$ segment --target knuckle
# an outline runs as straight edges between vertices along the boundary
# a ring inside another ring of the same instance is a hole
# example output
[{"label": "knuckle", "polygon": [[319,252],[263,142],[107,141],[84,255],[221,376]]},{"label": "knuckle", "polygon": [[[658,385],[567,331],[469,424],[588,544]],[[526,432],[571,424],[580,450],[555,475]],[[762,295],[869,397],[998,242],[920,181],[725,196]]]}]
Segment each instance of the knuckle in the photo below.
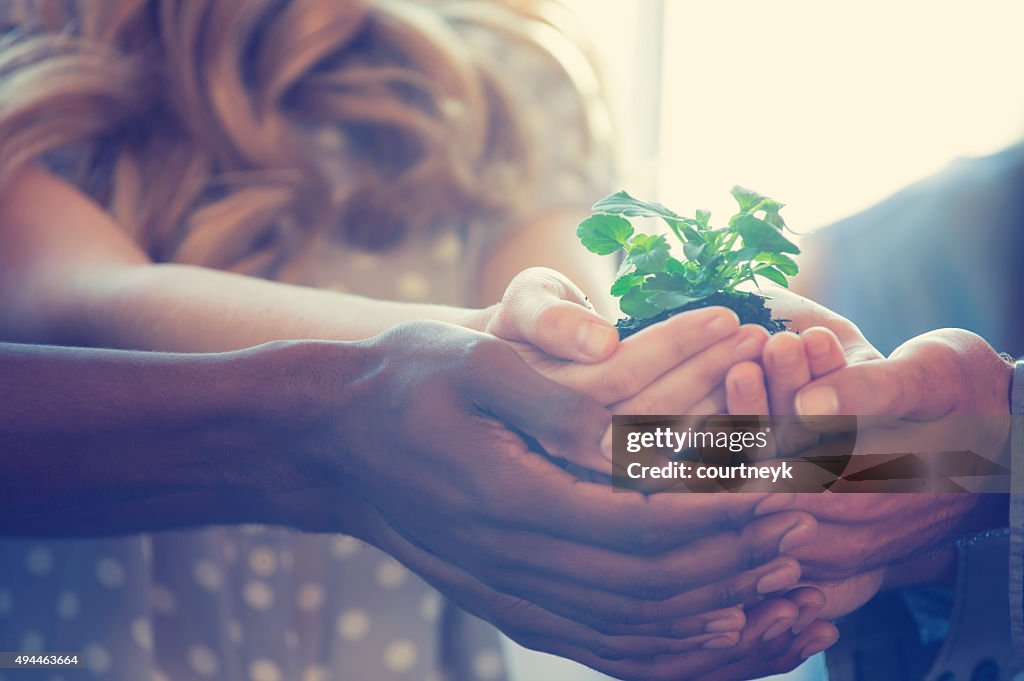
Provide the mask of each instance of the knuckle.
[{"label": "knuckle", "polygon": [[618,401],[636,395],[641,388],[639,376],[634,372],[625,367],[620,363],[614,362],[602,372],[601,381],[602,388],[608,401]]}]

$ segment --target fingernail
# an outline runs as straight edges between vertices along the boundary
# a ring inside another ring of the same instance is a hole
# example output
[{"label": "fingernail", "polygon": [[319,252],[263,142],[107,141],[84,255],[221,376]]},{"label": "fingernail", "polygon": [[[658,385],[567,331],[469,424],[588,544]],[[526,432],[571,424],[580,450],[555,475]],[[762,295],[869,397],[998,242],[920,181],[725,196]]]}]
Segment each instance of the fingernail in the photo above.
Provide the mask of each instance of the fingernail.
[{"label": "fingernail", "polygon": [[762,641],[768,641],[780,635],[792,626],[794,620],[791,618],[781,618],[771,625],[764,633],[762,637]]},{"label": "fingernail", "polygon": [[814,639],[804,647],[801,653],[801,658],[806,659],[827,649],[837,642],[838,638],[837,636],[831,636],[826,638],[818,638]]},{"label": "fingernail", "polygon": [[602,438],[600,446],[603,456],[609,461],[613,461],[613,448],[612,444],[613,440],[612,433],[612,426],[609,426],[605,432],[604,436]]},{"label": "fingernail", "polygon": [[788,531],[782,538],[779,543],[779,549],[780,553],[787,553],[806,545],[810,544],[815,539],[816,533],[816,528],[810,523],[805,521],[801,521],[793,528]]},{"label": "fingernail", "polygon": [[723,337],[735,329],[737,325],[735,318],[729,315],[723,314],[717,314],[708,322],[705,328],[708,335],[715,337]]},{"label": "fingernail", "polygon": [[791,587],[795,585],[799,579],[799,575],[791,566],[781,566],[761,577],[756,584],[756,589],[757,593],[763,595],[783,590]]},{"label": "fingernail", "polygon": [[734,387],[740,397],[746,400],[755,400],[763,393],[763,382],[755,376],[745,376],[734,381]]},{"label": "fingernail", "polygon": [[708,623],[705,628],[705,633],[715,633],[734,632],[742,629],[744,620],[738,613],[716,619]]},{"label": "fingernail", "polygon": [[839,403],[838,396],[835,390],[828,386],[815,386],[800,392],[797,396],[796,401],[797,413],[802,416],[819,415],[835,415],[839,413]]},{"label": "fingernail", "polygon": [[790,492],[777,492],[771,494],[757,505],[754,512],[755,518],[772,513],[778,512],[789,508],[795,500],[795,494]]},{"label": "fingernail", "polygon": [[736,361],[742,361],[752,359],[758,356],[760,352],[764,342],[762,338],[758,336],[751,336],[741,341],[737,346],[734,352],[734,357]]},{"label": "fingernail", "polygon": [[709,640],[702,645],[702,648],[712,650],[727,648],[734,646],[737,642],[738,638],[737,636],[718,636]]},{"label": "fingernail", "polygon": [[577,345],[579,352],[589,358],[598,359],[604,356],[616,336],[616,332],[613,328],[594,322],[585,322],[577,329]]}]

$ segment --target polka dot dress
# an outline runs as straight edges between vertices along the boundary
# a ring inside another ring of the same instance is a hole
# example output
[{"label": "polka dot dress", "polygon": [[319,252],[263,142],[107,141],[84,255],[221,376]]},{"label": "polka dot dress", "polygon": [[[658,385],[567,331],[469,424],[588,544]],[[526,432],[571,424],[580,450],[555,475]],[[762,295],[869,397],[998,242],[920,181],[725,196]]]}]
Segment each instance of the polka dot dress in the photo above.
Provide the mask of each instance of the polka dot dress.
[{"label": "polka dot dress", "polygon": [[[123,538],[54,541],[0,540],[0,651],[81,651],[87,668],[60,673],[0,671],[0,681],[77,681],[83,679],[142,681],[505,681],[506,673],[497,631],[456,609],[427,584],[389,556],[348,536],[306,535],[282,529],[254,527],[218,527]],[[293,282],[386,299],[449,304],[472,304],[479,263],[496,237],[494,225],[463,224],[409,237],[401,246],[381,254],[355,251],[326,237],[288,270]],[[606,156],[584,162],[574,131],[583,128],[581,105],[561,72],[539,54],[517,53],[495,43],[510,82],[520,83],[538,118],[535,134],[546,137],[548,180],[536,205],[590,204],[607,190],[610,165]],[[313,132],[325,155],[336,158],[345,141],[331,128]],[[439,650],[456,648],[457,660],[442,660]]]}]

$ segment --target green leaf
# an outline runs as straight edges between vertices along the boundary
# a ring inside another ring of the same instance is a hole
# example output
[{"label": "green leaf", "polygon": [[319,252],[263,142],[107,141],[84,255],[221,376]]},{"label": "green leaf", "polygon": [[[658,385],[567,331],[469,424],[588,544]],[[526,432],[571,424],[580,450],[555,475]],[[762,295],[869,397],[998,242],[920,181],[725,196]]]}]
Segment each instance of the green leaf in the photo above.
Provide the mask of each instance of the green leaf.
[{"label": "green leaf", "polygon": [[647,279],[644,283],[644,291],[688,291],[691,285],[684,275],[680,273],[673,273],[661,272]]},{"label": "green leaf", "polygon": [[742,238],[744,247],[748,247],[771,253],[783,253],[800,254],[800,249],[781,234],[779,230],[766,222],[751,215],[745,214],[737,217],[734,226]]},{"label": "green leaf", "polygon": [[706,244],[691,241],[687,241],[684,245],[683,249],[684,253],[689,260],[698,260],[705,249]]},{"label": "green leaf", "polygon": [[628,316],[638,319],[647,319],[660,313],[663,310],[657,306],[652,304],[647,301],[648,294],[644,292],[639,288],[633,288],[620,298],[620,308],[622,312]]},{"label": "green leaf", "polygon": [[634,229],[628,220],[617,215],[597,214],[587,218],[580,223],[576,232],[582,243],[588,250],[599,255],[608,255],[614,253],[627,245],[629,237],[633,235]]},{"label": "green leaf", "polygon": [[670,310],[687,304],[697,299],[678,291],[661,291],[655,293],[647,298],[648,303],[662,310]]},{"label": "green leaf", "polygon": [[699,209],[696,212],[696,221],[701,227],[707,228],[710,221],[711,215],[710,211]]},{"label": "green leaf", "polygon": [[619,191],[595,203],[591,209],[596,213],[603,213],[633,217],[659,217],[679,221],[685,221],[683,217],[659,203],[641,200],[632,196],[625,191]]},{"label": "green leaf", "polygon": [[613,284],[610,291],[611,295],[618,297],[622,296],[630,290],[643,284],[646,276],[635,274],[627,274],[618,278]]},{"label": "green leaf", "polygon": [[741,212],[750,212],[756,206],[767,198],[755,191],[736,185],[729,191],[739,206]]},{"label": "green leaf", "polygon": [[670,249],[664,235],[656,235],[636,234],[632,239],[629,246],[629,254],[624,261],[634,266],[636,274],[651,274],[664,271],[670,257]]},{"label": "green leaf", "polygon": [[789,256],[779,253],[760,253],[754,259],[760,262],[764,262],[772,265],[783,273],[789,276],[794,276],[798,274],[799,270],[797,263]]},{"label": "green leaf", "polygon": [[788,288],[788,279],[786,275],[771,265],[762,265],[754,269],[754,274],[764,277],[784,287]]}]

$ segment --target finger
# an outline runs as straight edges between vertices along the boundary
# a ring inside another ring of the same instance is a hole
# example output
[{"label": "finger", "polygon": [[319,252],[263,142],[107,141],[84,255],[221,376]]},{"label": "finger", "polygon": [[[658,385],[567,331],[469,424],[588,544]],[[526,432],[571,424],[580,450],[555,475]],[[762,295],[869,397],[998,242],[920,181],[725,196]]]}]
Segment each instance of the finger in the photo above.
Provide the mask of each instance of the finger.
[{"label": "finger", "polygon": [[794,399],[798,390],[809,382],[811,378],[810,371],[801,338],[789,332],[775,334],[767,343],[764,350],[765,372],[772,415],[794,414]]},{"label": "finger", "polygon": [[812,327],[801,334],[810,371],[811,378],[818,378],[847,365],[847,360],[839,340],[835,333],[825,327]]},{"label": "finger", "polygon": [[765,387],[764,374],[759,364],[752,361],[738,363],[730,369],[726,378],[726,398],[728,413],[732,415],[762,415],[766,416],[770,414],[767,391]]},{"label": "finger", "polygon": [[510,490],[504,478],[493,478],[486,481],[494,484],[493,498],[500,499],[501,517],[494,520],[516,528],[566,539],[582,544],[601,546],[626,553],[647,554],[663,553],[697,538],[744,525],[752,518],[759,504],[771,497],[772,510],[783,510],[796,499],[796,495],[779,493],[733,493],[711,494],[667,493],[649,496],[633,491],[613,491],[609,485],[584,482],[540,457],[509,452],[511,458],[505,474],[511,478],[530,481],[531,494],[523,494],[522,489]]},{"label": "finger", "polygon": [[760,326],[744,325],[737,333],[703,350],[656,380],[635,396],[613,405],[612,409],[615,413],[648,415],[653,414],[685,414],[711,392],[722,385],[729,370],[735,363],[753,359],[759,356],[769,334]]},{"label": "finger", "polygon": [[733,311],[719,307],[712,307],[682,313],[662,322],[648,327],[622,342],[612,356],[598,364],[574,366],[570,385],[585,392],[604,404],[611,404],[634,396],[658,378],[718,342],[730,337],[739,327],[738,319]]},{"label": "finger", "polygon": [[799,634],[817,618],[826,604],[826,597],[823,591],[815,587],[809,586],[803,586],[788,592],[785,596],[799,608],[799,614],[792,628],[793,634]]},{"label": "finger", "polygon": [[610,356],[618,346],[618,333],[614,326],[592,309],[584,294],[567,278],[557,271],[546,268],[530,268],[517,275],[509,285],[497,310],[486,331],[506,340],[527,342],[538,347],[554,357],[587,363],[600,361]]},{"label": "finger", "polygon": [[471,562],[483,571],[497,569],[516,578],[524,572],[535,576],[538,584],[547,584],[553,598],[558,598],[566,583],[578,589],[584,603],[591,588],[605,595],[619,595],[639,601],[661,601],[698,588],[721,581],[722,577],[753,569],[770,561],[784,551],[791,551],[811,543],[816,538],[817,524],[813,516],[803,512],[784,511],[756,518],[738,532],[725,532],[698,539],[663,555],[641,556],[620,553],[530,533],[505,533],[500,543]]},{"label": "finger", "polygon": [[533,369],[506,343],[492,339],[487,343],[481,343],[463,387],[467,396],[483,411],[536,441],[550,454],[590,469],[610,473],[609,460],[600,447],[611,422],[611,414],[594,400],[545,377]]},{"label": "finger", "polygon": [[794,558],[782,557],[752,570],[725,577],[715,583],[660,601],[639,600],[567,583],[556,592],[550,590],[551,582],[528,573],[516,573],[514,583],[510,580],[494,587],[499,591],[533,602],[543,603],[548,610],[569,619],[582,622],[596,630],[608,634],[643,631],[647,634],[674,637],[693,637],[696,625],[707,622],[701,614],[761,600],[765,595],[783,592],[796,586],[800,578],[800,565]]},{"label": "finger", "polygon": [[785,635],[764,643],[757,649],[746,656],[738,659],[733,655],[734,661],[723,665],[705,675],[697,677],[696,681],[734,681],[790,672],[811,656],[819,653],[832,646],[838,640],[839,632],[832,623],[816,620],[800,635]]},{"label": "finger", "polygon": [[742,676],[721,676],[720,671],[741,661],[749,661],[745,669],[752,671],[765,664],[758,655],[766,631],[783,619],[795,616],[795,606],[784,599],[771,599],[756,606],[748,619],[748,623],[738,640],[732,635],[706,641],[701,649],[679,654],[670,654],[647,660],[631,659],[611,660],[578,648],[571,643],[553,642],[547,646],[547,652],[568,656],[603,672],[622,679],[634,679],[648,681],[678,681],[678,679],[703,678],[703,674],[715,673],[710,678],[720,679],[733,678],[752,678],[752,675]]},{"label": "finger", "polygon": [[796,398],[797,412],[803,416],[830,416],[842,414],[861,416],[904,416],[914,411],[921,399],[915,385],[914,377],[899,360],[877,360],[849,366],[819,379],[800,390]]},{"label": "finger", "polygon": [[[658,655],[682,653],[698,647],[708,640],[730,635],[739,638],[738,632],[731,626],[727,633],[700,630],[699,634],[690,638],[624,635],[620,636],[606,636],[583,624],[553,614],[536,604],[494,591],[461,569],[444,561],[412,544],[384,522],[378,520],[374,525],[374,540],[376,544],[454,600],[467,611],[496,625],[516,640],[524,638],[547,641],[565,641],[611,659],[646,658]],[[721,622],[727,614],[719,612],[711,622]],[[732,616],[731,620],[743,626],[744,618]]]}]

